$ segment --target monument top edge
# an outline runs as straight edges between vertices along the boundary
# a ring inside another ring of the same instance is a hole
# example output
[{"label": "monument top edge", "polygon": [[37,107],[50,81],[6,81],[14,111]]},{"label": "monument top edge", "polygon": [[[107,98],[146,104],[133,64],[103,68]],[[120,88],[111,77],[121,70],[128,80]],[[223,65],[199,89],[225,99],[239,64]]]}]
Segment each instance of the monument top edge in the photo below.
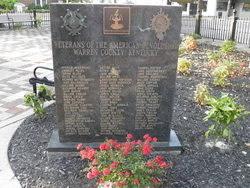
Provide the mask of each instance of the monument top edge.
[{"label": "monument top edge", "polygon": [[119,3],[120,4],[116,3],[117,4],[111,3],[51,3],[50,5],[54,6],[57,5],[88,5],[92,6],[90,5],[96,6],[94,5],[110,6],[141,6],[156,7],[165,7],[178,8],[176,7],[180,8],[183,6],[179,5],[163,5],[157,4],[159,5],[145,4],[127,4],[123,3],[125,4]]}]

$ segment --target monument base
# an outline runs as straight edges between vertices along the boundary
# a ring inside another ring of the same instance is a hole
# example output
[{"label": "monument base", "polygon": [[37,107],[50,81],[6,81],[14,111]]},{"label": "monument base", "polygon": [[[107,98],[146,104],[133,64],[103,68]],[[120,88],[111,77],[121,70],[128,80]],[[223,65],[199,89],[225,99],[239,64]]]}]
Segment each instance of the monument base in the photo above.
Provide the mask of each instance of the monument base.
[{"label": "monument base", "polygon": [[[79,142],[65,142],[63,143],[59,141],[59,136],[58,131],[57,129],[53,130],[53,131],[47,148],[48,152],[77,152],[76,147]],[[178,152],[181,152],[183,148],[174,130],[171,130],[170,133],[170,138],[169,142],[158,142],[152,143],[153,146],[156,151]],[[94,148],[98,148],[100,144],[100,142],[94,142],[90,143],[83,143],[84,146],[89,146]]]}]

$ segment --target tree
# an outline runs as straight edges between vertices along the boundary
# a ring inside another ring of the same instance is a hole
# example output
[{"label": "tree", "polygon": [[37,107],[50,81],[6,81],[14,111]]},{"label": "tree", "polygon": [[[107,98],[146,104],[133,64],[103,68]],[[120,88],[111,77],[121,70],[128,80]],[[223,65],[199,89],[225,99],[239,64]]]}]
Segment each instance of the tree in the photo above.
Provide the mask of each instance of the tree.
[{"label": "tree", "polygon": [[0,3],[0,9],[3,9],[7,11],[15,9],[14,8],[14,4],[18,1],[16,0],[1,0]]}]

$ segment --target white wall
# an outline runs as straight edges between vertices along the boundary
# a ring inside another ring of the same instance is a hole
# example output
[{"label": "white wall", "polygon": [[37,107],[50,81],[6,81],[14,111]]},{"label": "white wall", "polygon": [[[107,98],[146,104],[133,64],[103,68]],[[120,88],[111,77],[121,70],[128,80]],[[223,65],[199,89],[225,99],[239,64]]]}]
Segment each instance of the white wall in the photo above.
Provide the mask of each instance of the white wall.
[{"label": "white wall", "polygon": [[202,15],[205,16],[217,16],[217,10],[216,12],[217,6],[217,0],[208,0],[207,3],[207,11],[206,12],[202,12]]}]

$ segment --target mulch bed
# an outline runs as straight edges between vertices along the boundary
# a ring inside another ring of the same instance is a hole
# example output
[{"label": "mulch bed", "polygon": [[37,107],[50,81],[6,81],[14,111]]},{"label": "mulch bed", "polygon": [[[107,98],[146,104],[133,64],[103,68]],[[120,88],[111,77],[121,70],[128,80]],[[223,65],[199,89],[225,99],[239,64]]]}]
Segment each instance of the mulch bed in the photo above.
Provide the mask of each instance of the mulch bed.
[{"label": "mulch bed", "polygon": [[[250,188],[250,151],[245,144],[250,142],[250,119],[249,117],[239,121],[233,127],[235,134],[235,140],[232,144],[232,148],[226,152],[219,149],[205,147],[205,143],[204,132],[207,130],[209,123],[202,122],[207,108],[198,106],[193,99],[195,87],[198,83],[205,82],[210,86],[213,95],[219,96],[221,92],[230,93],[231,96],[236,97],[238,102],[250,110],[250,104],[249,100],[250,86],[249,77],[245,76],[232,79],[232,85],[223,89],[214,87],[211,79],[205,65],[206,60],[206,51],[215,47],[203,45],[199,47],[199,51],[184,55],[194,63],[190,77],[178,75],[177,80],[172,127],[181,139],[185,149],[183,153],[177,156],[167,155],[168,160],[172,161],[174,165],[171,169],[167,170],[164,180],[164,187],[171,187],[178,188],[193,187],[210,188],[233,187]],[[86,164],[78,157],[68,157],[67,154],[52,158],[48,158],[46,149],[51,132],[56,124],[55,115],[55,106],[54,104],[47,108],[48,113],[46,117],[41,120],[37,119],[34,115],[29,117],[20,125],[11,141],[8,154],[12,169],[23,187],[32,187],[69,188],[94,187],[87,184],[87,180],[81,171]],[[236,52],[235,57],[249,58],[249,54],[241,52]]]}]

